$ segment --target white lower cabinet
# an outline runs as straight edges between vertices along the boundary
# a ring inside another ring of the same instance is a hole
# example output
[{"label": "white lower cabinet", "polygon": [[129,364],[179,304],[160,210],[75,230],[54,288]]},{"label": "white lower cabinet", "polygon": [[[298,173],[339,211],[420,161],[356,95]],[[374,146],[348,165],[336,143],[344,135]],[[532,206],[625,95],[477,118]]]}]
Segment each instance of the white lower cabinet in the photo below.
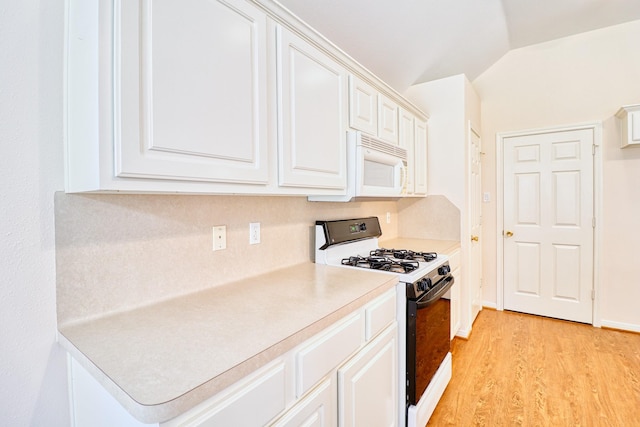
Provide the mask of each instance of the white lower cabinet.
[{"label": "white lower cabinet", "polygon": [[177,417],[162,423],[144,424],[127,412],[109,392],[74,359],[70,357],[69,373],[72,408],[72,425],[76,427],[138,427],[152,425],[156,427],[280,426],[393,426],[397,424],[399,406],[397,385],[399,372],[397,355],[398,329],[396,318],[396,290],[393,288],[353,313],[335,323],[293,349]]},{"label": "white lower cabinet", "polygon": [[338,426],[394,426],[397,420],[399,407],[397,392],[398,367],[397,358],[397,325],[394,323],[356,355],[338,369]]},{"label": "white lower cabinet", "polygon": [[166,423],[162,423],[160,427],[207,427],[230,426],[263,426],[284,410],[286,403],[286,389],[285,384],[286,378],[285,364],[281,362],[276,362],[266,368],[261,369],[203,404],[180,416]]},{"label": "white lower cabinet", "polygon": [[322,427],[335,425],[336,401],[335,383],[331,377],[328,377],[317,386],[306,396],[298,402],[283,416],[270,425],[276,427],[296,427],[300,426],[309,427]]}]

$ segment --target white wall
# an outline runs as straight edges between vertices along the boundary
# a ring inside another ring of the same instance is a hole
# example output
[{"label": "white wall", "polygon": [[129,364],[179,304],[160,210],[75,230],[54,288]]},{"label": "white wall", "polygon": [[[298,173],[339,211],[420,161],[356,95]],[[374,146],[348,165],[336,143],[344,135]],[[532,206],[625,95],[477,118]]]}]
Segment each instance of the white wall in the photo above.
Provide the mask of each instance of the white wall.
[{"label": "white wall", "polygon": [[465,205],[464,189],[465,185],[465,175],[460,172],[464,163],[465,153],[464,143],[465,139],[465,96],[464,74],[410,86],[403,95],[429,115],[428,130],[428,195],[444,195],[459,209],[463,209]]},{"label": "white wall", "polygon": [[65,426],[69,424],[65,354],[56,343],[54,221],[54,191],[63,188],[62,133],[63,2],[26,0],[13,2],[3,2],[0,14],[0,195],[0,340],[2,351],[0,358],[0,426]]},{"label": "white wall", "polygon": [[[483,190],[496,194],[496,170],[495,153],[496,133],[567,125],[597,121],[603,121],[603,216],[597,219],[603,236],[601,248],[602,258],[601,291],[599,297],[602,325],[640,330],[640,311],[637,303],[640,299],[640,264],[638,256],[640,250],[640,149],[618,149],[619,136],[614,115],[621,105],[640,103],[640,20],[628,23],[511,51],[473,82],[482,100],[482,130],[483,148],[485,152],[483,168]],[[484,236],[483,253],[484,257],[485,301],[496,303],[496,204],[493,196],[491,203],[483,204]]]}]

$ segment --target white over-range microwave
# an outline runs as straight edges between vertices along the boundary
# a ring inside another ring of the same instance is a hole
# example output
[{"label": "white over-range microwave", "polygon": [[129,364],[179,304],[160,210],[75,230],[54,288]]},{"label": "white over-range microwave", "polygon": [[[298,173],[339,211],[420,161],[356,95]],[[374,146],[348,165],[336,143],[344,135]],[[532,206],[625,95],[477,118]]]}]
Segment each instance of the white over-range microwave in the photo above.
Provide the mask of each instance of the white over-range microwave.
[{"label": "white over-range microwave", "polygon": [[358,131],[347,131],[347,194],[343,196],[309,196],[310,201],[349,201],[359,198],[394,198],[406,195],[408,171],[407,166],[407,151],[403,148],[386,142]]}]

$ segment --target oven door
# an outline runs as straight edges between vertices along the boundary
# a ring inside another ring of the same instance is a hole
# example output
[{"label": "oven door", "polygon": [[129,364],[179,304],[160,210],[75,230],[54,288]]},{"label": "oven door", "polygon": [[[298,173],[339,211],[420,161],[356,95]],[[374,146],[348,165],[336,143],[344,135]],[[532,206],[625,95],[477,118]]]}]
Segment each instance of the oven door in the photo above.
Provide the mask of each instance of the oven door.
[{"label": "oven door", "polygon": [[455,282],[452,276],[443,277],[438,290],[432,295],[427,294],[419,300],[407,300],[407,352],[406,356],[407,384],[407,406],[417,404],[438,369],[450,350],[450,300],[442,298]]}]

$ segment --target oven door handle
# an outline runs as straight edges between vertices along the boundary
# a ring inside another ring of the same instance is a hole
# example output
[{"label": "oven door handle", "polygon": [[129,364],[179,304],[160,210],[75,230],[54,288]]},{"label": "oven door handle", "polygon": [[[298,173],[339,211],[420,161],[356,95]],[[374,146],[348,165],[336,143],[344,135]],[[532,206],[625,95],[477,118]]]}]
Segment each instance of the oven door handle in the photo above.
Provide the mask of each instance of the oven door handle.
[{"label": "oven door handle", "polygon": [[441,280],[446,282],[435,294],[431,295],[430,294],[428,298],[416,300],[416,308],[419,309],[425,308],[431,305],[440,299],[453,285],[455,281],[453,276],[450,275]]}]

